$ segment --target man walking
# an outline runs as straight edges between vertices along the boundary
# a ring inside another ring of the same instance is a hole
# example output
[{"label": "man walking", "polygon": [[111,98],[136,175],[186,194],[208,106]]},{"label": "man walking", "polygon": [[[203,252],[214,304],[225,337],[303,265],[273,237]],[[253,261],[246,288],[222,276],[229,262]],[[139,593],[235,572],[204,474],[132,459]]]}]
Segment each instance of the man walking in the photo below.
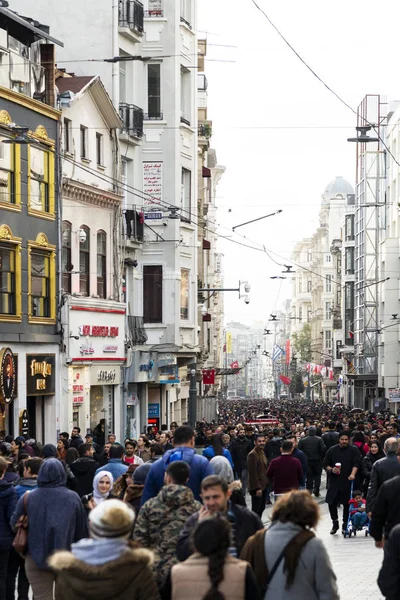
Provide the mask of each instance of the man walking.
[{"label": "man walking", "polygon": [[391,437],[384,442],[384,449],[386,457],[378,460],[374,463],[371,474],[370,482],[367,495],[367,512],[370,517],[373,512],[376,499],[380,488],[384,482],[400,474],[400,464],[398,459],[399,447],[399,439]]},{"label": "man walking", "polygon": [[292,433],[286,436],[286,440],[291,441],[293,446],[292,456],[300,461],[302,468],[303,474],[303,478],[300,484],[299,489],[306,489],[306,481],[308,466],[307,460],[306,456],[304,452],[298,449],[297,444],[298,446],[298,441],[296,435]]},{"label": "man walking", "polygon": [[320,496],[320,490],[323,458],[326,451],[326,447],[321,437],[317,436],[315,427],[310,427],[307,436],[301,439],[298,445],[299,449],[306,455],[308,465],[306,486],[308,491],[318,497]]},{"label": "man walking", "polygon": [[100,467],[99,463],[95,461],[93,457],[94,453],[94,447],[89,443],[83,443],[78,448],[79,458],[70,465],[70,468],[76,480],[77,486],[75,491],[78,493],[79,497],[89,494],[93,491],[93,481],[96,470]]},{"label": "man walking", "polygon": [[120,475],[124,474],[128,470],[128,465],[123,463],[122,458],[124,453],[124,449],[120,444],[115,444],[110,447],[109,456],[109,460],[107,464],[99,467],[95,473],[96,474],[101,471],[107,471],[111,473],[113,477],[114,481],[116,481]]},{"label": "man walking", "polygon": [[147,477],[144,490],[141,501],[141,506],[149,499],[155,497],[161,489],[164,483],[164,474],[169,464],[178,460],[186,462],[190,468],[190,474],[188,482],[188,486],[192,491],[196,500],[200,500],[200,495],[201,483],[204,478],[214,473],[213,467],[206,458],[197,454],[194,448],[195,434],[193,429],[190,426],[184,425],[176,428],[174,432],[174,449],[168,451],[163,454],[162,459],[157,461],[152,465]]},{"label": "man walking", "polygon": [[161,586],[165,581],[172,566],[178,562],[176,555],[176,548],[180,533],[188,518],[201,509],[201,504],[194,500],[193,493],[186,485],[190,474],[190,469],[187,463],[182,461],[177,461],[169,464],[165,472],[164,485],[156,497],[149,499],[142,507],[138,515],[134,529],[133,539],[138,542],[144,547],[153,550],[155,554],[153,569],[158,585]]},{"label": "man walking", "polygon": [[339,528],[338,505],[343,504],[343,521],[342,530],[346,529],[349,513],[349,504],[351,488],[351,482],[355,480],[356,475],[361,463],[361,456],[356,446],[349,445],[349,433],[346,431],[342,431],[339,436],[339,443],[328,450],[325,456],[324,467],[328,475],[328,486],[326,500],[329,506],[329,510],[332,521],[332,525],[331,534],[335,534]]},{"label": "man walking", "polygon": [[339,433],[335,431],[336,424],[335,426],[335,424],[332,420],[328,425],[328,431],[327,431],[322,435],[322,439],[327,449],[337,444],[338,443]]},{"label": "man walking", "polygon": [[264,451],[265,443],[265,436],[260,434],[255,436],[255,448],[248,454],[247,461],[247,467],[249,479],[249,490],[252,502],[252,511],[254,512],[261,518],[266,505],[267,489],[267,459]]},{"label": "man walking", "polygon": [[75,426],[72,430],[71,434],[70,447],[73,447],[77,449],[82,443],[83,445],[83,440],[80,434],[81,430],[80,427]]},{"label": "man walking", "polygon": [[241,482],[244,495],[246,496],[248,475],[247,458],[253,447],[252,442],[246,438],[244,428],[239,425],[237,436],[231,441],[230,450],[235,470]]},{"label": "man walking", "polygon": [[375,502],[370,522],[370,534],[375,540],[375,545],[380,548],[384,548],[383,533],[386,540],[394,526],[400,524],[400,505],[399,501],[400,493],[400,476],[398,475],[384,482],[379,489]]},{"label": "man walking", "polygon": [[299,489],[303,479],[303,471],[300,461],[292,456],[293,449],[294,449],[292,441],[284,440],[281,446],[281,456],[271,461],[267,471],[267,476],[268,482],[271,482],[273,491],[275,497],[290,491]]}]

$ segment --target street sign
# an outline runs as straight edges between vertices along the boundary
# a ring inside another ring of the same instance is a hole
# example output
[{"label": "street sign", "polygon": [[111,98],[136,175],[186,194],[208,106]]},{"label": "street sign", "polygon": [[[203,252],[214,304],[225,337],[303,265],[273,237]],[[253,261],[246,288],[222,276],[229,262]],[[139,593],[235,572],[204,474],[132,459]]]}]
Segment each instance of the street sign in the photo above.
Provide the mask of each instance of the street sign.
[{"label": "street sign", "polygon": [[144,213],[144,219],[147,220],[162,220],[163,218],[163,213],[158,211],[154,212],[150,212]]}]

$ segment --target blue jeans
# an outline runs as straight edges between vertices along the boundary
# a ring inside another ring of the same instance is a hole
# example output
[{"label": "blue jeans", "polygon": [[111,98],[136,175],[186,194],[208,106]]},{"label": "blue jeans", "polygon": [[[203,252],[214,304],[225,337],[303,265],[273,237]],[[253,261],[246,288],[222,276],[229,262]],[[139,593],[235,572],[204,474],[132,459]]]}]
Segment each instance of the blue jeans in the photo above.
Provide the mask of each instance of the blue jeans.
[{"label": "blue jeans", "polygon": [[355,528],[360,528],[364,526],[366,524],[367,520],[367,516],[366,512],[357,512],[352,515],[351,516],[351,520]]}]

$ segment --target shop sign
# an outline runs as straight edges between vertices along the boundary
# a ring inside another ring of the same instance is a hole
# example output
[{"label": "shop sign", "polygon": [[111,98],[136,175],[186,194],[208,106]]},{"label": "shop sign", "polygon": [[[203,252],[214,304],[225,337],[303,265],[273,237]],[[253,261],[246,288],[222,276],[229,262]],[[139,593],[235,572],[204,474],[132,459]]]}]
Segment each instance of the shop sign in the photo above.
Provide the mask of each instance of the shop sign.
[{"label": "shop sign", "polygon": [[159,418],[160,416],[160,404],[156,403],[149,403],[148,406],[148,417],[151,418]]},{"label": "shop sign", "polygon": [[101,337],[105,338],[109,337],[113,338],[118,337],[119,333],[119,327],[112,326],[112,327],[96,325],[82,325],[78,327],[79,335],[83,336],[96,337]]},{"label": "shop sign", "polygon": [[51,355],[27,355],[27,396],[44,395],[55,395],[55,354]]},{"label": "shop sign", "polygon": [[389,388],[388,391],[389,398],[389,402],[400,402],[400,389],[396,388]]},{"label": "shop sign", "polygon": [[178,365],[172,365],[170,366],[166,366],[159,368],[159,384],[176,384],[181,382],[178,376]]},{"label": "shop sign", "polygon": [[91,385],[115,385],[120,383],[120,371],[121,371],[119,367],[97,366],[99,367],[92,367],[91,372]]},{"label": "shop sign", "polygon": [[110,353],[114,353],[118,351],[118,347],[119,346],[115,345],[108,344],[103,347],[103,352]]},{"label": "shop sign", "polygon": [[84,402],[84,396],[74,396],[73,399],[73,405],[82,405]]},{"label": "shop sign", "polygon": [[11,403],[13,399],[17,396],[17,376],[18,366],[17,359],[10,348],[3,348],[0,353],[0,395],[5,403]]},{"label": "shop sign", "polygon": [[25,436],[25,437],[29,435],[29,417],[27,409],[23,409],[20,411],[19,418],[19,433],[21,436]]}]

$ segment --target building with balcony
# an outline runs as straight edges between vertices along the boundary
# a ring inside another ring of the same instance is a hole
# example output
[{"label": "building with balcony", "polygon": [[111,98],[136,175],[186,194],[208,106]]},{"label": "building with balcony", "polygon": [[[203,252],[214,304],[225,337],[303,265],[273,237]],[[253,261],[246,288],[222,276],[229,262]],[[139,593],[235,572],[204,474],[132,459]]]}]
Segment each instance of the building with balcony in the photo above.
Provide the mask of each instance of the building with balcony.
[{"label": "building with balcony", "polygon": [[25,434],[38,440],[56,441],[60,404],[59,349],[60,337],[57,325],[58,305],[59,240],[58,236],[59,208],[57,159],[59,147],[59,126],[60,112],[56,109],[55,86],[55,47],[63,44],[50,35],[49,28],[33,19],[22,17],[0,5],[0,40],[2,63],[0,78],[0,307],[0,436]]}]

